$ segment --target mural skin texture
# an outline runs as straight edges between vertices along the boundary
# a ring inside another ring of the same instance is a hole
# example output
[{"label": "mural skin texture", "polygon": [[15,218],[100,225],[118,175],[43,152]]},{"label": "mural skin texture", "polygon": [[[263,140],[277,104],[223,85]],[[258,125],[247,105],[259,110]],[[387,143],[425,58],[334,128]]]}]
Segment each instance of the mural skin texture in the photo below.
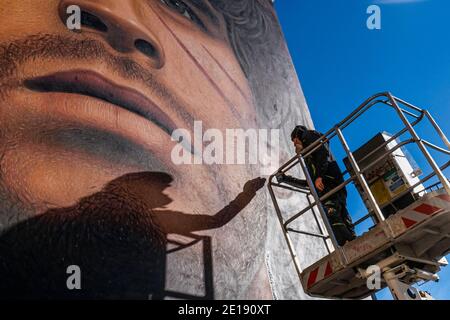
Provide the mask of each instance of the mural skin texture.
[{"label": "mural skin texture", "polygon": [[[280,130],[281,162],[293,155],[289,134],[295,124],[313,125],[271,2],[267,0],[70,0],[0,0],[0,187],[0,298],[232,299],[289,299],[308,298],[303,292],[290,259],[258,165],[175,165],[170,155],[177,142],[171,139],[171,133],[178,127],[193,131],[194,121],[202,121],[204,128],[214,128],[224,132],[228,128],[263,128]],[[321,244],[310,239],[299,239],[299,256],[310,263],[322,253]],[[83,13],[81,30],[68,30],[66,8],[71,5],[78,5]],[[81,271],[81,290],[68,290],[66,283],[69,265],[78,265]],[[280,195],[283,209],[296,211],[303,202],[286,191]],[[311,219],[302,222],[306,228],[314,226]]]}]

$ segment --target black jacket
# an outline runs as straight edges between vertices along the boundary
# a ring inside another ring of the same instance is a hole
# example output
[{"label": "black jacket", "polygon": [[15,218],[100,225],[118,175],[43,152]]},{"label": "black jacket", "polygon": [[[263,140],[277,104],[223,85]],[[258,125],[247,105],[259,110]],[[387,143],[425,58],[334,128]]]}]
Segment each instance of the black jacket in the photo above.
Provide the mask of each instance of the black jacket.
[{"label": "black jacket", "polygon": [[[337,163],[332,158],[327,142],[305,159],[307,167],[313,181],[320,177],[322,178],[326,189],[321,193],[325,193],[332,189],[344,181],[341,171]],[[308,147],[322,136],[322,134],[314,130],[308,130],[303,133],[301,138],[304,148]]]}]

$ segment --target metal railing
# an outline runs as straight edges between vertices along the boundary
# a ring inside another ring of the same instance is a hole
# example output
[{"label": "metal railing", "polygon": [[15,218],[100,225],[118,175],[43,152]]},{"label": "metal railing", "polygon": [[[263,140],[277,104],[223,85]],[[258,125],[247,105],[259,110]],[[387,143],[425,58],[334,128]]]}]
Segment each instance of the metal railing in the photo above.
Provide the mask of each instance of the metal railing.
[{"label": "metal railing", "polygon": [[[450,156],[450,145],[449,141],[430,113],[394,96],[389,91],[375,95],[366,100],[354,111],[313,143],[280,167],[269,179],[268,187],[282,230],[299,277],[302,271],[293,243],[290,237],[289,232],[322,238],[329,253],[332,251],[327,240],[331,240],[334,249],[339,248],[327,216],[321,203],[352,182],[357,182],[362,189],[367,201],[369,212],[353,224],[357,225],[370,218],[377,224],[385,219],[379,205],[376,201],[365,178],[364,173],[398,149],[409,144],[416,144],[432,169],[431,173],[390,200],[390,204],[435,176],[439,181],[434,185],[439,184],[450,194],[450,183],[442,171],[450,166],[450,161],[439,167],[429,152],[428,147]],[[379,104],[390,107],[395,110],[404,127],[381,145],[370,152],[357,162],[344,137],[343,130],[370,109]],[[336,136],[343,147],[352,168],[351,172],[347,170],[344,174],[349,174],[349,178],[325,194],[319,197],[306,165],[305,159],[327,143]],[[282,214],[274,192],[273,187],[280,188],[302,193],[308,201],[308,205],[297,213],[285,220]],[[275,176],[280,173],[285,173],[299,164],[307,181],[308,189],[293,188],[274,181]],[[447,150],[420,138],[414,128],[418,124],[425,118],[427,118],[446,146]],[[312,212],[320,233],[290,228],[289,225],[307,212]],[[406,133],[410,134],[411,138],[398,143],[393,147],[385,151],[377,158],[362,168],[358,165],[380,150]],[[319,212],[326,230],[328,234],[324,233],[315,211],[316,206]],[[415,118],[413,122],[409,121],[406,115]],[[311,196],[315,201],[310,201]]]}]

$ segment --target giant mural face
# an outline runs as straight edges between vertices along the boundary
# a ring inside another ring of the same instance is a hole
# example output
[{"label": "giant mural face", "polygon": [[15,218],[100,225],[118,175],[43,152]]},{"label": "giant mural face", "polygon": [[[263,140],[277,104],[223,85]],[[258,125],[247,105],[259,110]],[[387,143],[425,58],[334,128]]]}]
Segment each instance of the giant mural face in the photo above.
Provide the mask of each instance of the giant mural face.
[{"label": "giant mural face", "polygon": [[[223,20],[211,6],[203,3],[177,10],[178,1],[2,1],[1,19],[7,22],[1,28],[2,58],[1,63],[2,85],[2,181],[6,202],[13,202],[18,211],[10,213],[28,217],[51,207],[67,206],[102,187],[107,182],[126,173],[147,170],[169,172],[174,178],[175,187],[166,192],[173,193],[172,209],[183,210],[188,200],[192,210],[204,211],[204,207],[219,206],[237,191],[229,187],[249,177],[239,168],[224,167],[217,170],[209,166],[175,166],[171,160],[172,147],[171,134],[177,127],[192,130],[195,120],[201,120],[205,128],[224,128],[255,127],[255,114],[247,81],[229,43]],[[78,4],[82,10],[96,17],[90,25],[86,23],[80,33],[70,32],[60,14],[69,4]],[[223,192],[211,192],[212,188]]]},{"label": "giant mural face", "polygon": [[[36,297],[165,298],[169,297],[244,298],[263,298],[271,296],[264,264],[264,252],[266,237],[265,193],[257,191],[264,185],[257,166],[245,164],[176,164],[173,160],[173,151],[178,142],[172,138],[173,131],[182,128],[194,136],[194,121],[201,121],[204,130],[211,128],[223,132],[231,128],[272,128],[266,105],[277,108],[266,89],[277,87],[258,75],[266,57],[279,45],[281,37],[270,1],[262,0],[231,1],[211,0],[71,0],[2,0],[0,4],[0,201],[0,296]],[[83,290],[67,290],[67,269],[70,265],[80,266]],[[69,30],[67,26],[67,8],[75,4],[81,11],[81,30]],[[195,157],[194,141],[185,140],[184,151]]]}]

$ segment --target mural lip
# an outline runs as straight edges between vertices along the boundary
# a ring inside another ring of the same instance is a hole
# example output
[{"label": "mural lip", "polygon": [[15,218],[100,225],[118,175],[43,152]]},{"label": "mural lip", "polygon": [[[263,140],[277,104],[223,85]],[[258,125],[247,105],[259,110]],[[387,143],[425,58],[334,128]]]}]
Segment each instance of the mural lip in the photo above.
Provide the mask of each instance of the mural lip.
[{"label": "mural lip", "polygon": [[34,91],[46,93],[61,93],[86,96],[104,101],[115,106],[133,113],[155,124],[170,136],[177,127],[174,122],[159,106],[146,96],[134,89],[117,84],[98,73],[88,70],[73,70],[54,73],[29,79],[24,80],[24,86],[29,89]]}]

